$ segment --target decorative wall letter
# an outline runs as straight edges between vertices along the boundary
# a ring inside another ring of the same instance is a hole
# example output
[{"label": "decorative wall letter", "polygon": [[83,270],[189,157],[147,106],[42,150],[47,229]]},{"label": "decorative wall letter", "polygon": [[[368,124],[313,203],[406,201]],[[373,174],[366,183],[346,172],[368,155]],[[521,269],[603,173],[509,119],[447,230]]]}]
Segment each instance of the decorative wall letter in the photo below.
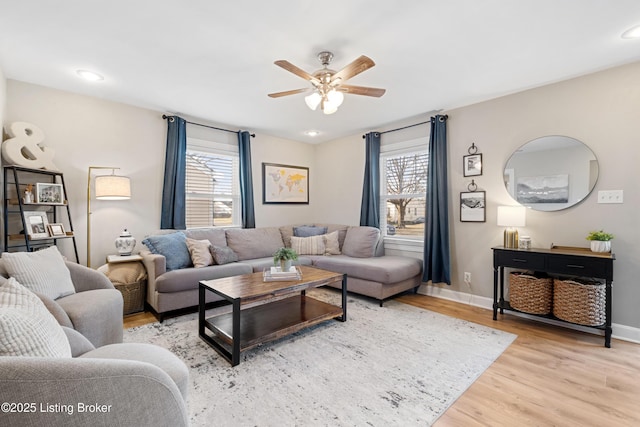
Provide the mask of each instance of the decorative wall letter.
[{"label": "decorative wall letter", "polygon": [[8,127],[7,132],[10,138],[2,143],[2,154],[5,164],[17,165],[34,169],[58,170],[52,161],[54,154],[54,150],[39,144],[44,140],[44,133],[36,126],[32,124],[24,122],[14,122]]}]

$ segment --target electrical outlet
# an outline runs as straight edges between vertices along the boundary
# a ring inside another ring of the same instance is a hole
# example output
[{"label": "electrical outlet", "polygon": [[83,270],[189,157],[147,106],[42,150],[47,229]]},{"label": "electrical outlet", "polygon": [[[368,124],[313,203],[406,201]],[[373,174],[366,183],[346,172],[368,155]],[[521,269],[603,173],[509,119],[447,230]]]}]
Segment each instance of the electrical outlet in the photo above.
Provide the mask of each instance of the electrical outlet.
[{"label": "electrical outlet", "polygon": [[464,272],[464,282],[468,284],[472,283],[471,282],[471,273],[469,272]]}]

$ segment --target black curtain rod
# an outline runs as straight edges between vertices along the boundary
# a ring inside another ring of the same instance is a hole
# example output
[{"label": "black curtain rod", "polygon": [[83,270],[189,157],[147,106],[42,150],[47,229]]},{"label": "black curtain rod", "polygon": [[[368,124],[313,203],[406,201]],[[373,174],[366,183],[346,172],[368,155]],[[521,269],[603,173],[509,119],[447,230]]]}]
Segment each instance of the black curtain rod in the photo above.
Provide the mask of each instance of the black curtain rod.
[{"label": "black curtain rod", "polygon": [[[194,125],[213,129],[227,132],[239,134],[241,132],[239,131],[235,131],[216,127],[208,125],[193,122],[187,121],[185,121],[186,123]],[[163,114],[161,118],[168,120],[173,120],[173,116],[168,116]],[[254,134],[250,134],[251,138],[257,136]]]},{"label": "black curtain rod", "polygon": [[[409,128],[417,126],[424,124],[431,123],[431,118],[430,120],[402,127],[386,131],[380,132],[377,133],[381,135],[383,134],[388,133],[389,133]],[[445,115],[441,117],[445,118],[442,120],[447,120],[449,115]],[[365,139],[367,135],[362,135],[362,138]]]}]

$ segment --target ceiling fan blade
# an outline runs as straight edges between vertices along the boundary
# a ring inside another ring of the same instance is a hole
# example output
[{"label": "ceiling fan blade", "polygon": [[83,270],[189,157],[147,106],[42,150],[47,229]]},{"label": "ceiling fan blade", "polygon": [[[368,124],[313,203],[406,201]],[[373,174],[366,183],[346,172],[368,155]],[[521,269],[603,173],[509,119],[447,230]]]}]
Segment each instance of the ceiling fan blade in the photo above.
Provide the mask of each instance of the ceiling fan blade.
[{"label": "ceiling fan blade", "polygon": [[365,71],[375,65],[374,61],[364,55],[362,55],[339,71],[332,76],[332,81],[339,79],[343,82]]},{"label": "ceiling fan blade", "polygon": [[318,79],[312,75],[303,70],[296,66],[285,60],[276,60],[274,64],[306,80],[316,83],[320,83]]},{"label": "ceiling fan blade", "polygon": [[385,89],[369,87],[358,86],[350,85],[341,85],[336,88],[336,90],[350,94],[359,95],[369,96],[374,97],[380,97],[385,94],[386,90]]},{"label": "ceiling fan blade", "polygon": [[310,88],[305,88],[303,89],[298,89],[280,92],[268,94],[269,97],[276,98],[306,92],[310,90]]}]

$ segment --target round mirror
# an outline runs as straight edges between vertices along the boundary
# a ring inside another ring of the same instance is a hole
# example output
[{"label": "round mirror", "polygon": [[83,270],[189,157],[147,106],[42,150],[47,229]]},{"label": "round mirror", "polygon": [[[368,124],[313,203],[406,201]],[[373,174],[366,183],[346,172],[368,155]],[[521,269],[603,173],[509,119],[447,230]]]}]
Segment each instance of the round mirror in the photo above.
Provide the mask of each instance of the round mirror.
[{"label": "round mirror", "polygon": [[554,211],[568,208],[580,202],[588,196],[595,186],[598,176],[598,161],[591,149],[576,139],[564,136],[545,136],[526,143],[513,153],[507,162],[504,171],[504,184],[511,197],[522,205],[540,211]]}]

